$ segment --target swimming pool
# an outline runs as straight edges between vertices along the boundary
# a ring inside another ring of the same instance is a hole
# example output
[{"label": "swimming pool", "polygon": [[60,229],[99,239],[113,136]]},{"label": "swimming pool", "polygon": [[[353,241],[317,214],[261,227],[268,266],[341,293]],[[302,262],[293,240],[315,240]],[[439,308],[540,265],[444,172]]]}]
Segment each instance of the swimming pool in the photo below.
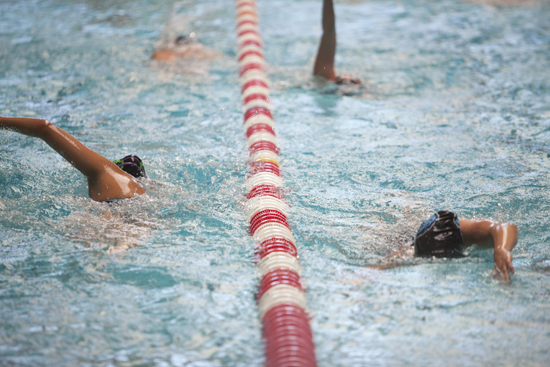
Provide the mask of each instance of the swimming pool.
[{"label": "swimming pool", "polygon": [[[309,77],[320,31],[320,2],[259,2],[261,25],[270,72],[285,181],[292,209],[289,218],[299,246],[319,366],[389,366],[414,365],[489,366],[496,365],[547,366],[550,337],[550,257],[547,215],[550,203],[547,195],[550,135],[550,31],[548,2],[534,2],[533,6],[495,7],[457,1],[348,1],[335,3],[338,34],[337,71],[354,73],[369,86],[364,96],[339,96],[315,85]],[[145,183],[152,195],[113,206],[114,220],[102,217],[106,204],[90,202],[83,177],[42,142],[12,133],[0,133],[1,360],[8,365],[58,366],[257,366],[263,361],[260,327],[254,297],[257,279],[242,207],[246,166],[235,54],[233,3],[212,1],[167,3],[159,1],[62,1],[13,1],[0,3],[0,114],[46,117],[112,160],[132,152],[143,157],[150,179]],[[461,216],[513,221],[520,228],[520,240],[514,252],[514,284],[505,287],[490,279],[492,252],[475,250],[462,260],[404,261],[404,266],[388,270],[369,269],[399,245],[411,241],[414,230],[431,209],[451,208]],[[199,40],[221,54],[210,65],[165,67],[147,61],[171,14],[185,23],[181,31],[195,31]]]}]

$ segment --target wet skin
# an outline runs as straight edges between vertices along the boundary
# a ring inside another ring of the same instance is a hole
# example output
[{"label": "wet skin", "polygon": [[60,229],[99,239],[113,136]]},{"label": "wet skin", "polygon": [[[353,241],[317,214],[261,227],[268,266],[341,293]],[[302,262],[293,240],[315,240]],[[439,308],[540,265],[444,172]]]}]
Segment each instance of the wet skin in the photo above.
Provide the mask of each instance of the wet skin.
[{"label": "wet skin", "polygon": [[507,282],[511,281],[509,276],[515,272],[512,263],[512,256],[511,252],[517,243],[518,235],[517,226],[513,224],[488,220],[478,220],[460,219],[460,225],[462,230],[465,246],[476,244],[481,247],[488,248],[494,248],[494,260],[495,266],[492,275]]},{"label": "wet skin", "polygon": [[360,80],[347,74],[338,77],[334,68],[334,61],[336,49],[336,41],[335,18],[332,0],[324,0],[323,5],[323,9],[322,22],[323,32],[314,66],[313,75],[322,77],[330,81],[332,81],[340,85],[351,85],[356,84],[361,85]]},{"label": "wet skin", "polygon": [[83,145],[74,137],[48,121],[41,119],[10,117],[0,117],[0,128],[15,131],[30,136],[39,138],[43,140],[84,175],[88,180],[89,194],[90,198],[96,201],[102,201],[129,198],[147,193],[145,189],[137,179],[123,171],[111,161]]},{"label": "wet skin", "polygon": [[[465,247],[475,244],[479,247],[485,249],[494,248],[494,268],[491,276],[510,285],[511,282],[511,275],[515,272],[512,263],[512,250],[516,245],[518,238],[518,231],[517,226],[513,224],[489,220],[481,220],[459,219]],[[370,267],[383,270],[392,268],[402,265],[397,260],[413,256],[413,246],[400,246],[397,250],[387,257],[381,265],[375,265]]]}]

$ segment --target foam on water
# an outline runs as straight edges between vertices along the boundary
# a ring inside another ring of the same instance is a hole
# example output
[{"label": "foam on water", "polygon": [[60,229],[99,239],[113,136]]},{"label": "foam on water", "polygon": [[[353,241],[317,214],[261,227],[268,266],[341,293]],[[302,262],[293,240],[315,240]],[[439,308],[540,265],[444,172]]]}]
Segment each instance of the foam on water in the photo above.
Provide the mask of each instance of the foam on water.
[{"label": "foam on water", "polygon": [[[457,1],[348,1],[335,3],[338,37],[337,71],[357,75],[367,86],[358,96],[343,96],[309,78],[320,33],[321,2],[279,0],[259,3],[266,54],[274,87],[272,98],[281,143],[284,176],[291,208],[289,218],[300,249],[320,366],[449,365],[453,366],[542,365],[548,362],[550,277],[548,172],[550,136],[550,9],[546,1],[531,1],[528,6],[496,6]],[[8,364],[42,366],[60,365],[261,366],[263,353],[254,294],[257,282],[242,207],[246,167],[235,54],[233,3],[211,1],[166,3],[161,1],[49,1],[5,1],[0,4],[0,115],[45,117],[112,160],[134,152],[144,159],[149,178],[144,182],[151,195],[110,205],[89,200],[85,178],[41,141],[9,132],[0,132],[0,357]],[[471,249],[467,258],[456,260],[400,259],[400,266],[382,270],[387,255],[410,242],[419,224],[433,209],[452,209],[465,218],[489,218],[517,223],[521,236],[514,253],[514,283],[507,287],[490,278],[493,252]],[[156,65],[149,61],[154,45],[173,34],[195,32],[199,41],[218,53],[215,61]]]}]

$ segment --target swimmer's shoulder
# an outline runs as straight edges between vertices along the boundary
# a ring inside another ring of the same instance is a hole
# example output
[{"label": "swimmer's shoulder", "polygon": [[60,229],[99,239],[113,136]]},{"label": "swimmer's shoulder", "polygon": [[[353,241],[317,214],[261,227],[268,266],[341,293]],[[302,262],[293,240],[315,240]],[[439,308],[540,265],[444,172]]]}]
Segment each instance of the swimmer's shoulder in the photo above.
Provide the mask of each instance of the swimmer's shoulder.
[{"label": "swimmer's shoulder", "polygon": [[152,57],[151,55],[152,60],[159,61],[163,61],[172,62],[176,60],[176,54],[174,50],[164,49],[158,49],[153,52]]},{"label": "swimmer's shoulder", "polygon": [[118,172],[118,168],[112,171],[108,170],[98,176],[96,180],[89,180],[89,195],[93,200],[102,202],[115,200],[132,198],[138,195],[148,194],[145,188],[137,179],[122,171]]}]

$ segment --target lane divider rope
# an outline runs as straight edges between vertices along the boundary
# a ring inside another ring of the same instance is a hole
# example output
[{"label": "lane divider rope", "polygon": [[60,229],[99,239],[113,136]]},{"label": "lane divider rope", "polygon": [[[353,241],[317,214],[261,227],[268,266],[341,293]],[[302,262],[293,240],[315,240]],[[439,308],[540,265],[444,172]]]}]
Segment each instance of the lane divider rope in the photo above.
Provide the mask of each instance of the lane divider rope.
[{"label": "lane divider rope", "polygon": [[313,339],[308,315],[306,311],[306,296],[300,280],[301,269],[298,260],[297,246],[287,218],[290,207],[285,200],[278,146],[273,115],[273,107],[270,102],[269,93],[270,84],[265,71],[266,64],[263,49],[263,41],[260,35],[257,9],[255,0],[236,0],[236,28],[238,48],[237,58],[240,66],[240,80],[244,119],[244,128],[248,146],[250,167],[245,184],[247,201],[244,208],[245,215],[249,221],[249,233],[257,243],[255,252],[259,259],[257,266],[261,280],[257,296],[258,305],[263,327],[262,333],[265,343],[266,367],[317,367]]}]

